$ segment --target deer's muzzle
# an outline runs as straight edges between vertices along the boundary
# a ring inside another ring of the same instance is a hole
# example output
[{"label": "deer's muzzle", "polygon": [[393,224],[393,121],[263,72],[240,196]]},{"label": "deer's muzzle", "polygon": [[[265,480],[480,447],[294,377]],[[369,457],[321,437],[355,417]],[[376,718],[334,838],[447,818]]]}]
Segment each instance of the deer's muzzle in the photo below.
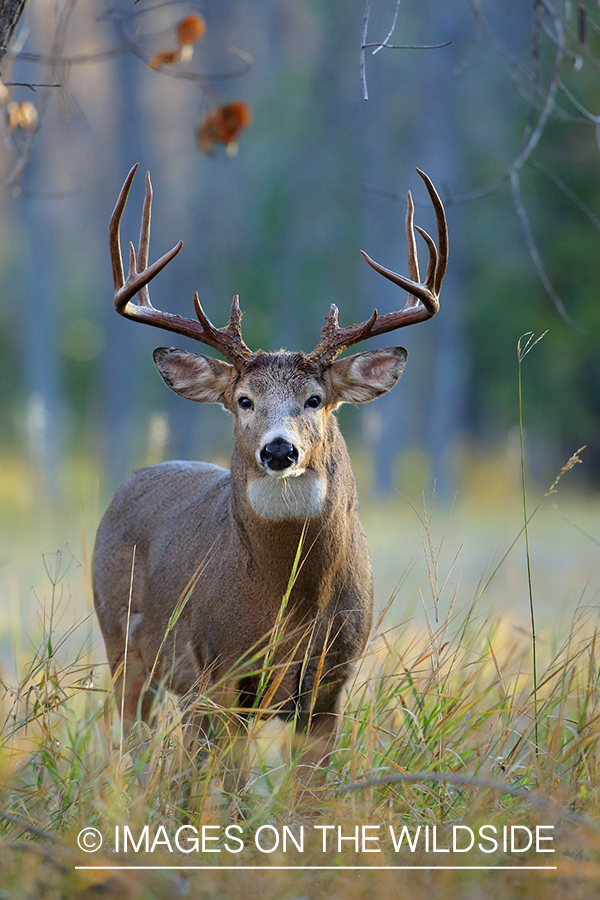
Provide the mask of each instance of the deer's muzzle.
[{"label": "deer's muzzle", "polygon": [[297,448],[281,436],[270,441],[260,449],[260,460],[262,464],[266,469],[274,471],[282,471],[296,464],[299,457],[299,453]]}]

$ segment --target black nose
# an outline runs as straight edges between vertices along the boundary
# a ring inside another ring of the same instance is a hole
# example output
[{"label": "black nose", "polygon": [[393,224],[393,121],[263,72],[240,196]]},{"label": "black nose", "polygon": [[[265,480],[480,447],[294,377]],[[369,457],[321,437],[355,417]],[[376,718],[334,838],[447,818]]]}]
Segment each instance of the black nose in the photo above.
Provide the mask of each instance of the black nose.
[{"label": "black nose", "polygon": [[298,461],[298,450],[291,444],[282,438],[275,438],[262,448],[260,452],[260,459],[262,464],[273,470],[280,471],[291,466]]}]

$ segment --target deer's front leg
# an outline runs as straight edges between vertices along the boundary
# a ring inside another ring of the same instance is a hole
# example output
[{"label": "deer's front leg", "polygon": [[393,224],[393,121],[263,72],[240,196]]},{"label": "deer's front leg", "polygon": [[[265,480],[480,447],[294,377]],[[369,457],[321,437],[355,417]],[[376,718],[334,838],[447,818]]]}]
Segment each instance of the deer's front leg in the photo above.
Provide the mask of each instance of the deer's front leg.
[{"label": "deer's front leg", "polygon": [[248,780],[248,744],[247,717],[238,711],[240,689],[237,681],[228,681],[216,685],[210,692],[211,707],[204,717],[203,728],[217,746],[225,772],[223,786],[227,793],[244,793]]},{"label": "deer's front leg", "polygon": [[301,713],[297,721],[292,741],[292,757],[297,767],[296,771],[301,785],[306,791],[323,785],[326,775],[325,767],[335,744],[340,718],[340,697],[338,693],[330,702],[311,711]]}]

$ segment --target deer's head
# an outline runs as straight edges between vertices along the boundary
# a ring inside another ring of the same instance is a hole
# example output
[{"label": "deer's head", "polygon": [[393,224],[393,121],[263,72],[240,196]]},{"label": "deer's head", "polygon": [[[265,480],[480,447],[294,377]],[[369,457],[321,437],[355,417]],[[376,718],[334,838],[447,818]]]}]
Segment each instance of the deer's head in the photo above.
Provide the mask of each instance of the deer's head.
[{"label": "deer's head", "polygon": [[[281,506],[283,511],[291,506],[315,514],[321,507],[326,494],[326,471],[331,445],[330,416],[342,402],[365,402],[381,395],[391,388],[400,376],[408,353],[402,348],[373,350],[323,364],[300,353],[256,353],[238,367],[211,357],[160,347],[153,355],[157,366],[167,385],[183,397],[202,402],[219,402],[234,415],[235,451],[243,462],[249,499],[255,511],[267,518],[266,510],[273,512],[273,505],[284,490],[288,491],[290,504]],[[277,487],[265,483],[265,479],[293,479],[303,475],[302,483]],[[308,488],[311,495],[301,505],[298,499]]]},{"label": "deer's head", "polygon": [[111,220],[110,241],[115,291],[115,309],[125,317],[189,336],[218,350],[227,361],[175,349],[159,348],[154,353],[155,362],[166,384],[179,395],[195,401],[220,403],[235,416],[235,447],[247,473],[248,498],[257,512],[264,515],[276,481],[303,478],[295,492],[311,494],[302,511],[314,511],[322,505],[326,488],[323,482],[332,412],[343,402],[367,402],[387,392],[399,379],[408,354],[402,347],[372,350],[337,360],[342,351],[368,338],[432,317],[439,309],[439,294],[447,263],[448,243],[443,205],[429,178],[421,172],[434,206],[437,218],[439,253],[432,238],[416,225],[429,247],[429,263],[425,282],[420,284],[413,220],[414,208],[409,191],[406,230],[410,279],[381,267],[363,253],[372,268],[410,293],[404,309],[380,317],[376,311],[363,323],[343,328],[338,326],[338,309],[332,304],[319,345],[309,354],[252,352],[242,339],[239,299],[234,297],[228,326],[217,330],[205,315],[196,293],[194,300],[197,321],[162,312],[151,306],[147,284],[181,250],[181,242],[153,265],[148,267],[148,253],[152,192],[149,175],[146,180],[146,193],[137,263],[134,248],[130,243],[130,271],[124,279],[119,237],[120,220],[137,166],[127,176]]}]

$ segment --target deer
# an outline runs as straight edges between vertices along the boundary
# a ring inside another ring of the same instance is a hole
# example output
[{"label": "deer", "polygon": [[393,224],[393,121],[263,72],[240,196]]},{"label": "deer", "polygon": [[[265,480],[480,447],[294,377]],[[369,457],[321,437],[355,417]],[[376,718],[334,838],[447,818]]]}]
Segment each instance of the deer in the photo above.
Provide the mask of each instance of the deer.
[{"label": "deer", "polygon": [[[182,242],[148,266],[152,187],[147,173],[138,254],[131,242],[129,272],[125,278],[120,245],[120,224],[138,163],[125,179],[109,224],[115,310],[125,318],[191,338],[217,351],[223,359],[162,346],[154,351],[154,361],[168,388],[189,401],[221,404],[233,417],[233,444],[230,470],[206,462],[171,461],[139,469],[118,489],[99,526],[94,550],[94,601],[125,729],[152,715],[153,687],[158,681],[183,699],[207,697],[243,730],[251,714],[263,710],[266,697],[270,711],[292,723],[301,746],[301,764],[319,771],[334,748],[344,687],[366,647],[372,625],[373,581],[367,540],[359,519],[357,489],[349,455],[334,414],[341,404],[369,402],[389,391],[398,381],[408,357],[405,348],[372,349],[338,359],[345,350],[361,342],[435,316],[448,258],[448,232],[443,204],[430,178],[418,168],[436,213],[437,243],[414,220],[414,206],[410,190],[407,197],[406,232],[409,277],[392,272],[361,252],[374,270],[409,294],[403,309],[380,315],[376,308],[365,322],[341,328],[336,305],[332,303],[318,344],[311,353],[251,351],[242,338],[239,296],[234,297],[227,326],[215,328],[194,295],[195,320],[158,310],[150,302],[148,283],[180,253]],[[195,719],[200,742],[213,734],[207,700]],[[430,255],[424,283],[420,281],[415,228],[425,241]],[[239,753],[231,758],[231,771],[243,771]],[[268,661],[268,671],[256,664],[257,654]]]}]

